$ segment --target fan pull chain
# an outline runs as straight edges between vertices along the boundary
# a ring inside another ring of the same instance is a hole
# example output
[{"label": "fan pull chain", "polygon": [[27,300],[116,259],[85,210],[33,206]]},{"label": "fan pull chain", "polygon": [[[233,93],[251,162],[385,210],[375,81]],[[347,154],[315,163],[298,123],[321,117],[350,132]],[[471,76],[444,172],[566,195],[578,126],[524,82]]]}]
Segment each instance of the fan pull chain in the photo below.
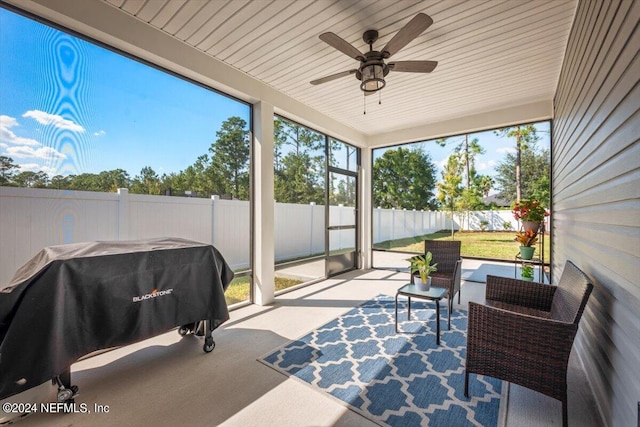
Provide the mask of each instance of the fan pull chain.
[{"label": "fan pull chain", "polygon": [[[363,114],[366,115],[366,95],[367,94],[363,95],[363,107],[364,111]],[[379,100],[378,104],[381,105],[381,92],[382,91],[378,90]]]}]

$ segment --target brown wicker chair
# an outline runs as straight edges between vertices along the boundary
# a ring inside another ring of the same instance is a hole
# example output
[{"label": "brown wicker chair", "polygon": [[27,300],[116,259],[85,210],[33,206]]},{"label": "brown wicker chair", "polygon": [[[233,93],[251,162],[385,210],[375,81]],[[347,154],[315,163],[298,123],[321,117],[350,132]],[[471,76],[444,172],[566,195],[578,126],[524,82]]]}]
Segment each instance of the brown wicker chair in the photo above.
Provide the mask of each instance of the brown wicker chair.
[{"label": "brown wicker chair", "polygon": [[475,373],[509,381],[562,401],[563,426],[567,427],[567,375],[568,361],[581,316],[593,287],[588,277],[570,261],[567,261],[558,286],[548,285],[495,276],[487,276],[485,304],[470,302],[469,307],[466,366],[464,393],[468,398],[469,373]]},{"label": "brown wicker chair", "polygon": [[[437,271],[430,274],[431,280],[431,286],[448,289],[448,305],[449,313],[451,313],[453,308],[453,299],[458,293],[458,304],[460,304],[460,298],[462,259],[460,255],[461,251],[461,241],[449,241],[425,240],[425,252],[432,252],[432,263],[437,263]],[[411,275],[411,283],[414,283],[414,277]]]}]

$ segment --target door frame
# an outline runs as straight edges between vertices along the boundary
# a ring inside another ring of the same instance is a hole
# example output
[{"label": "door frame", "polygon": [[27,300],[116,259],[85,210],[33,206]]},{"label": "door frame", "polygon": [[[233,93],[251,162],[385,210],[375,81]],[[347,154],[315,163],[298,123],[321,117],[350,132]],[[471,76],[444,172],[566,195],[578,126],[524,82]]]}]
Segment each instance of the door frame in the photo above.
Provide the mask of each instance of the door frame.
[{"label": "door frame", "polygon": [[[345,169],[330,165],[331,153],[331,138],[327,136],[325,145],[326,151],[325,200],[325,269],[326,278],[359,268],[360,258],[360,217],[359,217],[361,201],[360,200],[360,187],[359,187],[361,164],[361,149],[351,145],[335,139],[336,142],[354,149],[356,154],[356,171]],[[330,217],[330,180],[332,174],[337,174],[355,179],[355,190],[354,225],[341,225],[331,226]],[[354,251],[349,253],[334,255],[330,255],[330,237],[331,231],[354,229],[355,233]]]}]

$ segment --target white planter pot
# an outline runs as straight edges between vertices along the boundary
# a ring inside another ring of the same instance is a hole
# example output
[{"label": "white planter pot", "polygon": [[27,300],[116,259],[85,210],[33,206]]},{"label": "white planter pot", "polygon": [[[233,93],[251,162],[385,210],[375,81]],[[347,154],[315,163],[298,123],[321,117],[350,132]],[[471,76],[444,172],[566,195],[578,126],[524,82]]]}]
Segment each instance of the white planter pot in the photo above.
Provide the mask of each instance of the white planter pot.
[{"label": "white planter pot", "polygon": [[428,277],[426,283],[423,282],[420,276],[415,276],[415,284],[418,290],[423,291],[428,291],[430,290],[431,282],[431,277]]}]

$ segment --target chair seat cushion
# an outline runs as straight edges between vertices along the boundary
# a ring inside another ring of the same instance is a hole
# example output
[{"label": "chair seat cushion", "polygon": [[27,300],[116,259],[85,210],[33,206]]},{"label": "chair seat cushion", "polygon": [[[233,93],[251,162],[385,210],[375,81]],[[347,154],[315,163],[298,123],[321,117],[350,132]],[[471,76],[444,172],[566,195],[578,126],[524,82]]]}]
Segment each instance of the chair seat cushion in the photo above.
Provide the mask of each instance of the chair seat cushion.
[{"label": "chair seat cushion", "polygon": [[485,303],[488,306],[497,308],[521,314],[548,319],[550,318],[550,312],[531,308],[514,304],[505,303],[500,301],[490,300],[486,300]]}]

